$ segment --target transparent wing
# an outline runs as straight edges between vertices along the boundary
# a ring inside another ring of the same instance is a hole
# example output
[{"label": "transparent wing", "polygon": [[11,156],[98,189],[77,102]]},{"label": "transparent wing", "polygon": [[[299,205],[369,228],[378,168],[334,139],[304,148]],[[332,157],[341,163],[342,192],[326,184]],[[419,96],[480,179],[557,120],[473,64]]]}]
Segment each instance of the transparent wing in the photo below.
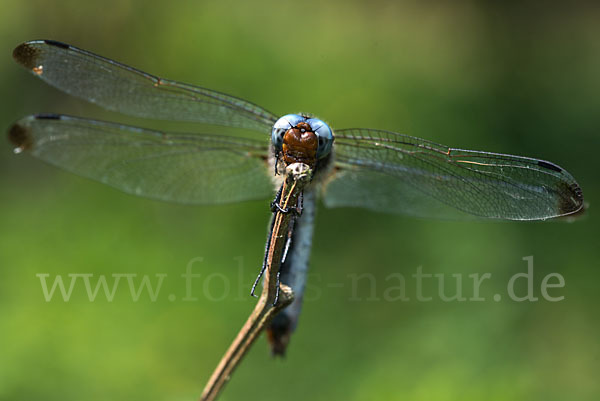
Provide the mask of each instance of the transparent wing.
[{"label": "transparent wing", "polygon": [[336,131],[334,147],[335,168],[332,177],[325,183],[324,194],[325,204],[332,207],[341,206],[358,206],[380,211],[400,213],[428,217],[464,218],[470,216],[501,219],[520,220],[544,219],[575,213],[583,209],[583,196],[580,187],[569,173],[555,164],[538,159],[450,148],[417,138],[391,132],[366,129],[346,129]]},{"label": "transparent wing", "polygon": [[17,147],[15,152],[25,151],[38,158],[77,174],[100,181],[128,193],[161,200],[190,204],[214,204],[272,197],[273,187],[267,164],[268,144],[260,141],[205,134],[172,134],[117,124],[52,114],[25,117],[14,124],[9,131],[9,138]]},{"label": "transparent wing", "polygon": [[14,59],[37,76],[51,85],[69,94],[96,104],[106,109],[138,117],[168,120],[197,122],[247,128],[268,134],[277,118],[273,114],[254,104],[222,93],[153,76],[128,66],[60,42],[45,40],[27,42],[18,46],[13,52]]}]

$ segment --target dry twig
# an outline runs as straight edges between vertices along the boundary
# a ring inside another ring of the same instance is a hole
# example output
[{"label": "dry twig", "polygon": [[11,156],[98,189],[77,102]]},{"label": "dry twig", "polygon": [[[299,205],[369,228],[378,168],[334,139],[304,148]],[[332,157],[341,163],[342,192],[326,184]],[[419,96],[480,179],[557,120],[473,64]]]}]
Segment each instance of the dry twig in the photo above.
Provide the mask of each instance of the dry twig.
[{"label": "dry twig", "polygon": [[277,277],[281,264],[283,254],[294,214],[290,212],[285,213],[280,210],[289,210],[298,206],[298,201],[304,188],[310,181],[312,172],[306,164],[294,163],[287,167],[280,202],[280,209],[276,213],[269,246],[267,250],[267,261],[263,287],[262,291],[255,308],[216,368],[204,389],[201,401],[210,401],[215,400],[246,353],[262,331],[279,311],[289,305],[293,299],[293,290],[285,284],[280,284],[279,295],[277,286],[278,282]]}]

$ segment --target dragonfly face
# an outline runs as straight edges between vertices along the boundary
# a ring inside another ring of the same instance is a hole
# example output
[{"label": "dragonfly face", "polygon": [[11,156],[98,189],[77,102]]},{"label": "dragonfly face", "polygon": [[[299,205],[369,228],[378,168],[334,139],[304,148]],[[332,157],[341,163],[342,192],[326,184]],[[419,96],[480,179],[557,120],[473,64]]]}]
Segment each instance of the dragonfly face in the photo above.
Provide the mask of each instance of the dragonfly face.
[{"label": "dragonfly face", "polygon": [[276,153],[286,164],[297,163],[304,163],[314,168],[318,159],[322,159],[328,156],[331,151],[332,144],[334,139],[332,131],[328,125],[319,119],[293,114],[289,114],[278,119],[273,128],[272,133],[272,142]]},{"label": "dragonfly face", "polygon": [[[17,149],[73,172],[102,182],[132,194],[169,201],[192,204],[213,204],[271,197],[273,193],[272,172],[267,163],[272,150],[265,138],[270,131],[275,151],[286,161],[301,160],[313,165],[327,158],[330,167],[317,188],[327,207],[348,206],[427,217],[462,218],[473,216],[481,218],[524,220],[546,219],[576,213],[584,208],[581,188],[569,173],[554,163],[532,158],[451,148],[421,139],[393,132],[371,129],[336,129],[334,145],[332,130],[322,121],[298,115],[280,117],[248,101],[207,89],[160,78],[69,45],[53,41],[31,41],[18,46],[12,56],[37,77],[65,92],[101,106],[105,109],[143,118],[204,123],[203,133],[167,132],[61,115],[32,115],[18,121],[9,129],[9,137]],[[206,123],[230,127],[231,135],[213,135]],[[259,132],[257,139],[245,139],[235,134],[238,127]]]}]

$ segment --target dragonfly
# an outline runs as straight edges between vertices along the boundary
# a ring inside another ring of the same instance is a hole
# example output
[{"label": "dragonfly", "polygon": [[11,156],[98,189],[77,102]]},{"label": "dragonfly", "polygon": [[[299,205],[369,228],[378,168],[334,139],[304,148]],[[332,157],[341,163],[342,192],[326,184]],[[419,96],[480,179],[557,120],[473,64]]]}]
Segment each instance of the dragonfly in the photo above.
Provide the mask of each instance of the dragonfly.
[{"label": "dragonfly", "polygon": [[[170,132],[59,114],[37,114],[24,117],[9,127],[8,135],[16,153],[27,153],[48,163],[138,196],[187,204],[218,204],[272,198],[280,184],[280,169],[291,162],[307,163],[314,171],[314,178],[303,193],[302,214],[296,219],[289,249],[281,268],[281,279],[301,294],[305,283],[313,231],[316,202],[319,196],[327,207],[359,207],[377,211],[431,218],[458,219],[543,220],[580,213],[584,208],[583,192],[573,176],[555,163],[534,158],[453,148],[422,139],[390,131],[358,128],[334,129],[320,119],[304,114],[276,115],[249,101],[212,90],[161,78],[70,45],[50,40],[24,42],[13,50],[13,58],[37,77],[62,91],[112,111],[139,118],[196,123],[206,132]],[[300,296],[276,317],[268,334],[275,353],[282,353],[297,322],[302,300]],[[228,127],[226,134],[211,133],[210,126]],[[240,129],[256,133],[255,138],[239,135]]]}]

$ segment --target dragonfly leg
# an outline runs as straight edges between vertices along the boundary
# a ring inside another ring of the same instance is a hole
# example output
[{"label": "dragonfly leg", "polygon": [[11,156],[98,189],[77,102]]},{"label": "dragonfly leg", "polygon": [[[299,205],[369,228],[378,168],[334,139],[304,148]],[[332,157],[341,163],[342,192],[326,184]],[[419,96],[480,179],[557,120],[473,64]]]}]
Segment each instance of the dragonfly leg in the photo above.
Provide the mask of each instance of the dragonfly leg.
[{"label": "dragonfly leg", "polygon": [[283,186],[281,186],[277,192],[274,199],[273,200],[270,205],[271,212],[275,213],[278,209],[281,211],[281,206],[280,208],[279,203],[281,200]]},{"label": "dragonfly leg", "polygon": [[278,166],[280,158],[280,154],[278,152],[275,157],[274,170],[274,174],[275,176],[279,175]]},{"label": "dragonfly leg", "polygon": [[276,204],[273,204],[273,212],[280,212],[286,214],[291,212],[294,213],[299,216],[299,209],[298,207],[294,207],[282,208],[278,203],[274,203]]},{"label": "dragonfly leg", "polygon": [[284,250],[281,262],[281,267],[285,263],[288,252],[291,246],[294,227],[297,218],[293,218],[290,222],[290,227],[288,231],[288,236]]},{"label": "dragonfly leg", "polygon": [[[297,211],[298,207],[292,207],[284,208],[280,206],[280,204],[283,186],[278,190],[278,191],[274,199],[271,203],[270,208],[273,213],[277,212],[286,213]],[[302,196],[302,194],[299,195]],[[298,212],[297,215],[299,215]]]},{"label": "dragonfly leg", "polygon": [[[272,216],[268,239],[265,248],[265,254],[262,267],[251,289],[251,296],[255,296],[255,290],[262,277],[267,269],[268,255],[277,212],[286,214],[288,213],[292,213],[287,234],[287,238],[279,266],[280,269],[284,263],[291,245],[293,232],[296,221],[301,215],[303,204],[303,192],[300,191],[296,206],[292,206],[285,208],[280,205],[282,196],[283,184],[278,191],[274,199],[271,203],[271,211],[275,214]],[[273,307],[277,304],[279,296],[280,286],[280,276],[282,270],[278,270],[276,278],[276,292]]]},{"label": "dragonfly leg", "polygon": [[[258,275],[253,284],[250,294],[251,296],[256,297],[255,291],[257,286],[265,272],[267,267],[268,253],[270,247],[271,241],[271,236],[273,229],[275,221],[275,216],[273,216],[271,220],[269,232],[267,240],[265,247],[265,253],[262,266],[260,271]],[[281,186],[276,195],[274,199],[271,203],[271,211],[274,213],[278,211],[284,213],[288,213],[290,208],[284,209],[279,204],[281,200],[283,186]],[[279,281],[277,287],[277,291],[279,291]],[[278,273],[278,281],[279,279],[279,271]]]},{"label": "dragonfly leg", "polygon": [[276,290],[276,294],[275,299],[273,305],[274,306],[276,305],[278,300],[280,288],[280,278],[281,270],[286,260],[287,255],[292,243],[292,239],[294,230],[295,223],[298,216],[295,216],[290,222],[290,226],[288,230],[288,236],[285,247],[280,265],[280,269],[277,274]]},{"label": "dragonfly leg", "polygon": [[257,297],[256,293],[255,295],[255,290],[266,269],[266,262],[262,267],[255,281],[252,286],[250,294],[253,297]]},{"label": "dragonfly leg", "polygon": [[273,203],[272,206],[272,210],[273,212],[278,211],[282,213],[286,214],[291,212],[295,214],[295,217],[300,217],[302,213],[303,199],[303,193],[299,194],[298,202],[298,206],[291,206],[287,208],[283,208],[278,204],[280,203]]},{"label": "dragonfly leg", "polygon": [[276,281],[276,292],[274,300],[272,305],[274,306],[277,304],[279,296],[280,288],[280,271],[277,272]]},{"label": "dragonfly leg", "polygon": [[260,280],[264,274],[266,270],[267,266],[268,254],[271,243],[271,233],[272,233],[275,221],[275,216],[272,216],[271,220],[266,243],[265,248],[265,252],[261,269],[257,277],[254,282],[251,290],[250,295],[254,297],[258,297],[255,294],[255,290]]},{"label": "dragonfly leg", "polygon": [[[267,246],[265,252],[265,256],[262,267],[252,287],[250,295],[254,297],[258,297],[255,294],[255,290],[257,286],[265,272],[267,267],[267,263],[268,251],[270,245],[268,240]],[[280,286],[280,275],[281,271],[278,271],[276,278],[276,292],[274,301],[273,306],[277,304],[279,296]],[[291,235],[292,231],[290,230],[286,246],[286,249],[282,258],[283,259],[281,263],[282,265],[285,258],[288,250],[291,243]]]}]

